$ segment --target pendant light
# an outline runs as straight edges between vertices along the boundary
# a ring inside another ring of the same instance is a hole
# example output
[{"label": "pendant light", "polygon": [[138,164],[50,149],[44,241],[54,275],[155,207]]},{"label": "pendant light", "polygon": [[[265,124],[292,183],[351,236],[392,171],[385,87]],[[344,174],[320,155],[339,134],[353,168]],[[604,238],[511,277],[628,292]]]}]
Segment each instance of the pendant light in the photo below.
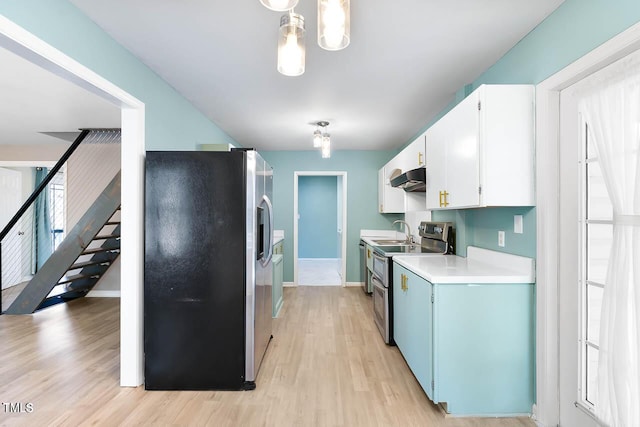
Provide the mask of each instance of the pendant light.
[{"label": "pendant light", "polygon": [[332,51],[344,49],[350,44],[350,0],[318,0],[317,7],[318,5],[318,43],[321,48]]},{"label": "pendant light", "polygon": [[298,5],[298,0],[260,0],[261,3],[266,7],[271,10],[281,12],[289,10],[293,8]]},{"label": "pendant light", "polygon": [[321,132],[320,127],[325,128],[329,125],[329,122],[325,121],[320,121],[316,123],[316,129],[313,134],[313,147],[316,148],[320,148],[322,147],[323,135],[322,130]]},{"label": "pendant light", "polygon": [[305,35],[304,16],[291,12],[281,17],[278,44],[278,51],[277,68],[280,73],[287,76],[298,76],[303,74],[305,70],[305,48],[304,37]]},{"label": "pendant light", "polygon": [[331,156],[330,141],[330,135],[326,132],[323,136],[322,140],[322,144],[321,148],[322,158],[330,158]]},{"label": "pendant light", "polygon": [[318,129],[314,132],[313,137],[313,147],[316,148],[321,148],[322,144],[322,134],[320,130]]}]

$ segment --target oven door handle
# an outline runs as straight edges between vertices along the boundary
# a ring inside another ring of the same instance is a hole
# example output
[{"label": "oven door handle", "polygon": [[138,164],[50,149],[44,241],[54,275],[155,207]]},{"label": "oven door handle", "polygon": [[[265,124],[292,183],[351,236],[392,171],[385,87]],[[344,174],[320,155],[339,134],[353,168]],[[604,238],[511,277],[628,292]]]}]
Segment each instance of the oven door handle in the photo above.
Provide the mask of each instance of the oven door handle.
[{"label": "oven door handle", "polygon": [[383,290],[387,288],[383,285],[385,284],[377,277],[378,276],[372,275],[372,283],[374,287],[377,287]]},{"label": "oven door handle", "polygon": [[373,251],[373,256],[379,260],[385,263],[386,263],[388,258],[384,256],[382,256],[374,252]]}]

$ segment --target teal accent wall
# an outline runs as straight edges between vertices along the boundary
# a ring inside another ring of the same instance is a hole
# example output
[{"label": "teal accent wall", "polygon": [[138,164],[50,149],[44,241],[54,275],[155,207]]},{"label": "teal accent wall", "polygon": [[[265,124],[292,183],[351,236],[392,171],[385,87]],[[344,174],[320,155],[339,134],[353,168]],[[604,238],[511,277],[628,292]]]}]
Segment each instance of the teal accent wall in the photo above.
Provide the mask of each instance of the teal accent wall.
[{"label": "teal accent wall", "polygon": [[[518,43],[497,62],[470,84],[458,90],[453,101],[415,135],[420,135],[472,91],[482,84],[538,84],[613,37],[640,21],[640,0],[566,0],[559,8]],[[536,257],[536,225],[534,208],[487,208],[459,211],[434,211],[431,216],[435,220],[455,220],[458,232],[456,253],[466,256],[466,246],[471,245],[531,257]],[[513,234],[513,215],[523,214],[524,234]],[[497,247],[499,229],[506,231],[505,248]]]},{"label": "teal accent wall", "polygon": [[300,176],[298,184],[298,209],[300,217],[299,222],[299,258],[338,258],[338,247],[336,238],[338,225],[337,221],[338,217],[337,212],[338,205],[337,200],[337,176]]},{"label": "teal accent wall", "polygon": [[0,2],[0,13],[14,22],[142,101],[146,107],[146,149],[185,150],[195,150],[198,144],[228,143],[239,146],[232,138],[193,107],[190,103],[143,63],[114,40],[67,0],[21,0]]},{"label": "teal accent wall", "polygon": [[330,159],[322,159],[319,150],[310,151],[266,151],[261,153],[263,157],[274,169],[274,220],[276,229],[283,229],[285,234],[284,247],[284,281],[293,282],[293,184],[295,171],[347,171],[347,246],[346,251],[347,273],[346,281],[351,282],[360,282],[359,264],[360,264],[359,244],[360,229],[392,229],[392,222],[397,219],[401,219],[402,215],[379,214],[377,207],[377,171],[395,154],[395,150],[387,151],[333,151]]}]

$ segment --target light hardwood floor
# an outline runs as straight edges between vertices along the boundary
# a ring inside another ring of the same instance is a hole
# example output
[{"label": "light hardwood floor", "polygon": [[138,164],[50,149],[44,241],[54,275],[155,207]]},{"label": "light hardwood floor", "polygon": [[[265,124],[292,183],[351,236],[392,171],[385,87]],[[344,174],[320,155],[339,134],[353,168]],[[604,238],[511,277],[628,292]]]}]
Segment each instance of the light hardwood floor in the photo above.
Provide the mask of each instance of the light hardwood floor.
[{"label": "light hardwood floor", "polygon": [[55,306],[32,316],[0,316],[0,402],[33,403],[33,413],[10,414],[0,405],[0,425],[55,426],[95,425],[104,426],[130,425],[293,426],[380,426],[485,427],[535,426],[529,419],[486,419],[445,417],[428,399],[417,383],[396,347],[388,347],[382,341],[371,317],[371,299],[358,288],[303,287],[285,289],[285,301],[280,318],[274,319],[273,338],[258,376],[256,390],[244,392],[150,392],[140,388],[122,388],[118,386],[119,364],[119,300],[86,298],[65,305]]}]

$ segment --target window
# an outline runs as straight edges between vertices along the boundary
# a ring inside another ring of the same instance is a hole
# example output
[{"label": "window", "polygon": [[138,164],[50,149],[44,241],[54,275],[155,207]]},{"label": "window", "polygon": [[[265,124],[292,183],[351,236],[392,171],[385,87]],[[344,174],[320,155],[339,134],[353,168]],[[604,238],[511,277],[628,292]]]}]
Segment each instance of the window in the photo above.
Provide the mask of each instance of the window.
[{"label": "window", "polygon": [[605,184],[599,162],[591,142],[588,126],[584,124],[583,129],[583,140],[580,164],[582,193],[580,211],[580,237],[581,261],[579,277],[581,313],[580,330],[580,361],[581,371],[579,388],[581,400],[584,405],[593,410],[597,395],[597,383],[600,319],[603,293],[613,235],[613,208]]}]

